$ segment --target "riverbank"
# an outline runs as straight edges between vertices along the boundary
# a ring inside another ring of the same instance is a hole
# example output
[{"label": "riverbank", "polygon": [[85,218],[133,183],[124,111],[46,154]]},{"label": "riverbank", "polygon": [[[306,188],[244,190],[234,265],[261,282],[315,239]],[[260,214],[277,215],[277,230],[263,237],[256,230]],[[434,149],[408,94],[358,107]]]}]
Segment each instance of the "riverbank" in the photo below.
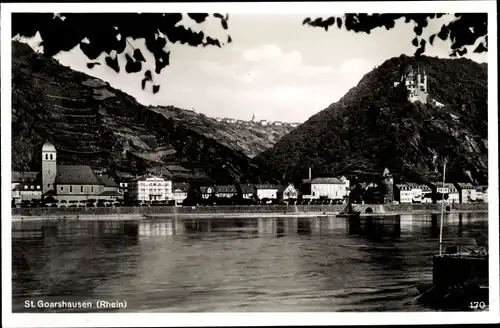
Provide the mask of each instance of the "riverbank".
[{"label": "riverbank", "polygon": [[[12,221],[31,220],[143,220],[147,219],[178,218],[232,218],[279,217],[304,217],[333,216],[337,214],[343,209],[345,205],[303,206],[230,206],[208,207],[127,207],[105,208],[39,208],[13,209]],[[378,205],[362,204],[364,205],[354,205],[355,209],[361,211],[363,216],[383,216],[413,214],[441,214],[441,204]],[[475,204],[460,204],[448,205],[444,213],[488,212],[488,203],[477,203]]]}]

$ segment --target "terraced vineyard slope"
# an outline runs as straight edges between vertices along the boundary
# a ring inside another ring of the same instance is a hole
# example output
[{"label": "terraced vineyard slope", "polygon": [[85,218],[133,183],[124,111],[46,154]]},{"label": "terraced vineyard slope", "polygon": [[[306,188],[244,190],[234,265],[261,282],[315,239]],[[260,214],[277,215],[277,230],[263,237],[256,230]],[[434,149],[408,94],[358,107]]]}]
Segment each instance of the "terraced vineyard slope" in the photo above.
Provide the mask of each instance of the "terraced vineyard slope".
[{"label": "terraced vineyard slope", "polygon": [[13,41],[12,96],[12,154],[13,170],[39,170],[41,163],[41,145],[47,140],[52,142],[58,150],[58,163],[63,164],[87,164],[93,167],[135,173],[153,172],[172,177],[177,180],[187,180],[195,178],[217,180],[221,183],[232,183],[236,180],[251,181],[269,181],[265,172],[255,164],[251,157],[271,146],[293,127],[272,127],[256,129],[249,125],[243,126],[218,122],[201,114],[172,107],[146,107],[140,104],[132,97],[111,87],[105,82],[62,66],[54,60],[35,53],[25,44]]}]

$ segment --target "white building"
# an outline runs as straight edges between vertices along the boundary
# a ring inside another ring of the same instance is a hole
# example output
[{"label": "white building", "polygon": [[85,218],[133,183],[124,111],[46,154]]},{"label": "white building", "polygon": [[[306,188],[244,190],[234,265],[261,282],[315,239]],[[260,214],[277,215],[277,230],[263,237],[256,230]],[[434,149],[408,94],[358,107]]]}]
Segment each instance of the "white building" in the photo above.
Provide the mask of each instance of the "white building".
[{"label": "white building", "polygon": [[337,178],[316,178],[303,181],[302,192],[303,198],[308,199],[318,199],[322,197],[330,199],[344,199],[348,194],[349,185],[349,181],[343,177],[339,179]]},{"label": "white building", "polygon": [[449,192],[449,185],[445,183],[444,186],[442,182],[434,182],[433,184],[435,188],[436,192],[436,193],[441,194],[448,194]]},{"label": "white building", "polygon": [[411,188],[411,192],[412,202],[415,203],[422,203],[422,195],[423,191],[422,190],[422,186],[419,184],[411,182],[407,183],[407,185]]},{"label": "white building", "polygon": [[456,187],[451,183],[446,183],[448,190],[448,203],[458,203],[460,202],[459,193]]},{"label": "white building", "polygon": [[[165,181],[163,178],[154,176],[145,176],[134,180],[128,183],[128,187],[131,201],[132,200],[143,202],[158,201],[163,201],[168,200],[168,197],[171,196],[172,190],[172,181]],[[167,190],[169,192],[167,195]]]},{"label": "white building", "polygon": [[280,186],[274,185],[255,185],[256,192],[259,199],[277,199],[277,195],[278,191],[280,188]]},{"label": "white building", "polygon": [[397,201],[399,201],[400,204],[411,203],[413,202],[413,194],[412,189],[409,185],[405,184],[396,184],[396,190],[395,197]]},{"label": "white building", "polygon": [[187,183],[173,183],[172,188],[172,198],[175,202],[175,205],[183,204],[182,203],[187,197],[189,191],[190,185]]},{"label": "white building", "polygon": [[458,191],[460,200],[460,203],[466,203],[475,202],[477,197],[476,191],[476,187],[474,186],[470,183],[462,183],[460,182],[455,184]]},{"label": "white building", "polygon": [[281,187],[278,191],[277,196],[278,194],[278,199],[283,200],[293,199],[297,199],[299,194],[297,189],[295,188],[293,184],[289,184]]},{"label": "white building", "polygon": [[476,191],[476,201],[485,202],[487,203],[488,201],[488,187],[486,186],[477,186]]}]

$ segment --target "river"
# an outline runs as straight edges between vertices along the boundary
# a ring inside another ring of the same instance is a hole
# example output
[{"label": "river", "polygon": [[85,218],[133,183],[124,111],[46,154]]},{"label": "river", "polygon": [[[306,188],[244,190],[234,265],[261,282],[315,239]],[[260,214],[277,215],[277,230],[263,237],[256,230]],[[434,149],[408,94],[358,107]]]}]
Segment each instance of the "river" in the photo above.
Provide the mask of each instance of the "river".
[{"label": "river", "polygon": [[[130,221],[13,221],[12,282],[13,312],[92,312],[96,311],[123,312],[296,312],[319,311],[324,312],[347,311],[427,311],[432,310],[410,300],[418,296],[415,285],[432,280],[432,256],[438,251],[439,215],[418,215],[363,217],[358,224],[350,223],[348,219],[331,217],[306,217],[229,219],[183,218]],[[488,246],[488,213],[465,213],[461,214],[445,214],[444,242],[466,245]],[[48,301],[126,301],[126,308],[80,308],[74,309],[26,308],[25,301]]]}]

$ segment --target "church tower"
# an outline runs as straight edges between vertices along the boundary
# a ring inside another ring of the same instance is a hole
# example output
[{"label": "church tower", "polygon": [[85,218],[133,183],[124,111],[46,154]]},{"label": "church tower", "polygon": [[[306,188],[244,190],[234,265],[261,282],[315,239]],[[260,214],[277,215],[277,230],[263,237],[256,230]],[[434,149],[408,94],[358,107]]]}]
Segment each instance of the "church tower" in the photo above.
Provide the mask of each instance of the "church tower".
[{"label": "church tower", "polygon": [[57,172],[56,155],[56,150],[53,144],[46,142],[42,148],[42,194],[45,195],[49,190],[55,191],[54,185]]}]

